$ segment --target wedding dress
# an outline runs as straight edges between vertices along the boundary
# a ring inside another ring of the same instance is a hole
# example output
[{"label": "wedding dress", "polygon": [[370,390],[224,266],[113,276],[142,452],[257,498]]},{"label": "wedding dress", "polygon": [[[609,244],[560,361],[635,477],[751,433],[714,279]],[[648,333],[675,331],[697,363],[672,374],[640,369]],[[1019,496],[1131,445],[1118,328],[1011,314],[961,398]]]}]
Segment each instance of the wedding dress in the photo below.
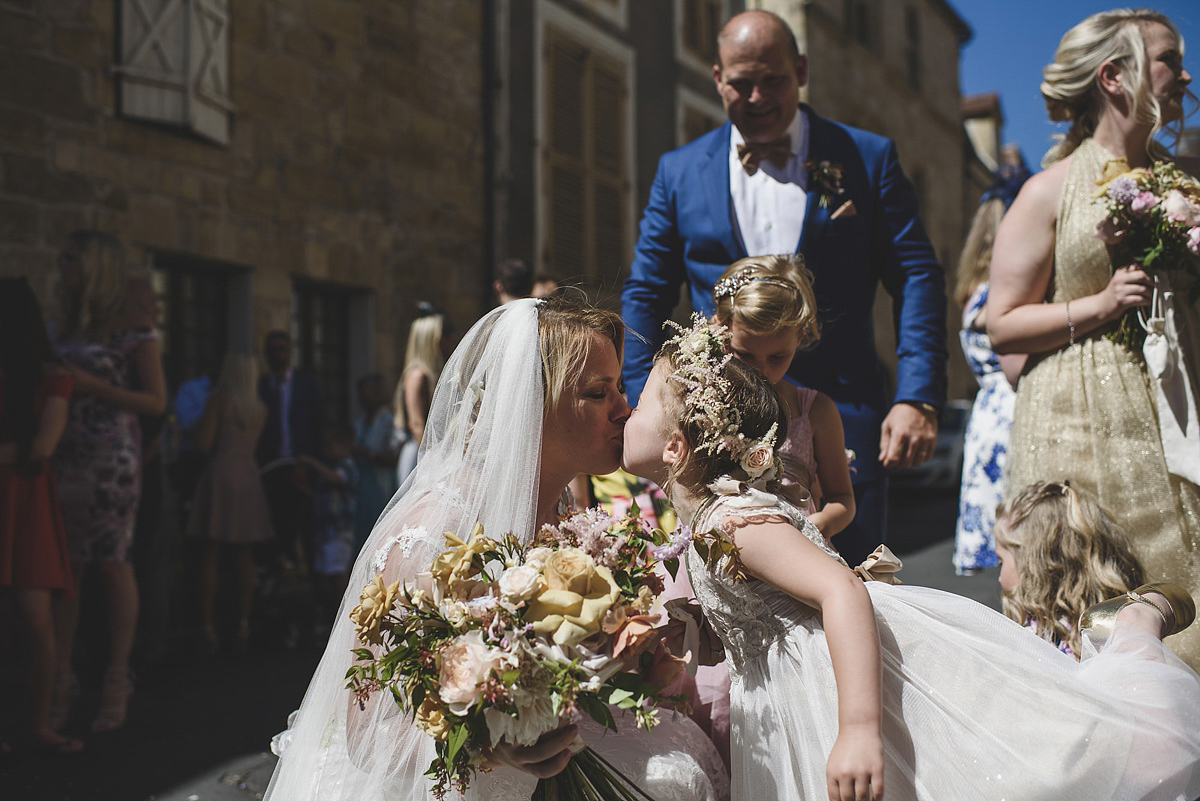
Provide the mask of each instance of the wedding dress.
[{"label": "wedding dress", "polygon": [[[927,588],[868,582],[882,649],[885,798],[943,800],[1175,799],[1200,795],[1200,678],[1155,637],[1122,624],[1102,651],[1079,663],[1016,623],[969,599]],[[708,621],[724,642],[731,673],[732,799],[742,801],[828,798],[824,766],[838,732],[836,685],[820,613],[760,579],[733,582],[722,570],[725,560],[710,566],[691,548],[687,555],[690,578]],[[787,520],[833,559],[839,559],[812,525],[786,501],[725,477],[713,505],[701,509],[692,527],[699,533],[720,528],[736,542],[736,529],[728,521]]]},{"label": "wedding dress", "polygon": [[[435,390],[418,463],[380,518],[359,556],[324,654],[301,705],[272,746],[281,757],[265,796],[270,801],[416,801],[431,798],[431,782],[424,775],[435,755],[433,738],[413,725],[386,693],[374,695],[362,710],[356,707],[344,679],[358,645],[348,613],[358,604],[362,587],[378,575],[388,582],[410,580],[445,549],[444,531],[453,531],[466,538],[477,521],[497,539],[510,531],[528,539],[533,534],[543,427],[543,381],[538,329],[538,301],[516,301],[492,311],[471,328],[447,363]],[[664,711],[661,724],[648,733],[615,712],[619,733],[604,734],[598,725],[581,724],[584,741],[659,801],[720,801],[728,796],[728,777],[714,746],[691,720]],[[536,785],[533,777],[507,767],[476,776],[465,797],[493,801],[525,801]]]}]

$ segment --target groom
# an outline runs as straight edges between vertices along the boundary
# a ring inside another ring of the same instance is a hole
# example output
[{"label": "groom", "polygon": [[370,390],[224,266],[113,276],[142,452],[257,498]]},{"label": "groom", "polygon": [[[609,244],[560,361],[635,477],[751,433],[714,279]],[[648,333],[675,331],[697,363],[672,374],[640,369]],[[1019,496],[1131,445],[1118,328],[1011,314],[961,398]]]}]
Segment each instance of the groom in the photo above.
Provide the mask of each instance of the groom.
[{"label": "groom", "polygon": [[[822,391],[838,403],[849,447],[857,456],[851,466],[858,509],[856,520],[833,541],[851,565],[857,564],[885,538],[888,468],[921,464],[932,455],[946,384],[945,288],[942,270],[917,216],[917,202],[890,140],[821,118],[797,97],[807,78],[807,62],[785,22],[770,12],[750,11],[735,15],[721,30],[713,76],[730,121],[716,130],[662,157],[644,216],[630,276],[623,289],[623,316],[627,326],[625,376],[630,402],[636,404],[683,281],[688,283],[694,309],[712,315],[712,284],[730,263],[749,255],[801,252],[813,273],[822,333],[818,347],[797,353],[787,375],[796,383]],[[878,283],[892,296],[897,330],[897,385],[893,399],[887,399],[886,378],[875,352],[872,311]]]}]

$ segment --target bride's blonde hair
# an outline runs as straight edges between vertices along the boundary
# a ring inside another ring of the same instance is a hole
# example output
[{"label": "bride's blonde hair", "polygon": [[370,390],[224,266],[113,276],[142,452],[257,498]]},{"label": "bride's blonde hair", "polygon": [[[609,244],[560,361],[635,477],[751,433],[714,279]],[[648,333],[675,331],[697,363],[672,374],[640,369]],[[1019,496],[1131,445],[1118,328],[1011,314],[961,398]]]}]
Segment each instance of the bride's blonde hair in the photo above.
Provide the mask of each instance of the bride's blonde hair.
[{"label": "bride's blonde hair", "polygon": [[[1070,121],[1071,126],[1064,139],[1047,152],[1042,162],[1044,167],[1071,154],[1082,141],[1094,133],[1103,105],[1097,77],[1100,67],[1107,62],[1115,63],[1128,77],[1128,95],[1133,118],[1152,126],[1147,141],[1148,152],[1155,148],[1153,137],[1163,126],[1161,110],[1147,83],[1147,54],[1144,34],[1147,26],[1155,22],[1164,26],[1175,36],[1181,56],[1184,49],[1183,39],[1176,25],[1166,15],[1147,9],[1115,9],[1090,16],[1069,30],[1061,39],[1053,62],[1044,68],[1041,89],[1051,119],[1056,122]],[[1177,140],[1182,128],[1182,119],[1175,134]]]}]

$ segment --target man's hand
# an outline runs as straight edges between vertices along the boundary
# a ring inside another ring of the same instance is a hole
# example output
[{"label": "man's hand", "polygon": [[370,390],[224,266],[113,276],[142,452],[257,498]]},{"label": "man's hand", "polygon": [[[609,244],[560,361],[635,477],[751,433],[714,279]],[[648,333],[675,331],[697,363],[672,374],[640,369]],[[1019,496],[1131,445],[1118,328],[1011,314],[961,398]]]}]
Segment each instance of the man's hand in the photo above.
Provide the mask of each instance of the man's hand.
[{"label": "man's hand", "polygon": [[892,407],[883,423],[880,444],[880,462],[887,468],[904,468],[921,465],[932,456],[937,437],[937,419],[935,413],[906,402],[899,402]]}]

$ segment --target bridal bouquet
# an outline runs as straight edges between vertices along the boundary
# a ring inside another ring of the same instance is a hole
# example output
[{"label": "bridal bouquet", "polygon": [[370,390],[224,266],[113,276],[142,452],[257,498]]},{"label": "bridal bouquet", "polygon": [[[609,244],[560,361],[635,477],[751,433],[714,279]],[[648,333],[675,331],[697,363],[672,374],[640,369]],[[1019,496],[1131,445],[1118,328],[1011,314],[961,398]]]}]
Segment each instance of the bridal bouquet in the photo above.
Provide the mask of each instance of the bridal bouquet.
[{"label": "bridal bouquet", "polygon": [[[685,526],[673,539],[643,524],[635,509],[632,515],[615,519],[599,510],[588,510],[541,529],[531,543],[523,546],[511,534],[500,540],[489,538],[478,523],[467,539],[445,531],[447,548],[410,587],[374,578],[351,615],[361,645],[346,680],[361,706],[374,692],[387,691],[436,742],[436,757],[427,771],[439,799],[452,789],[463,790],[497,744],[533,745],[540,736],[585,713],[607,728],[616,729],[610,705],[631,714],[639,727],[656,725],[659,704],[679,700],[665,697],[649,679],[661,671],[669,684],[680,660],[651,656],[658,616],[649,614],[664,585],[655,568],[661,560],[672,572],[691,537]],[[574,756],[565,772],[540,784],[534,798],[635,799],[641,792],[588,748]]]},{"label": "bridal bouquet", "polygon": [[[1130,170],[1123,159],[1106,164],[1104,177],[1097,183],[1101,186],[1098,196],[1107,213],[1097,226],[1095,236],[1111,248],[1114,266],[1121,267],[1135,263],[1147,269],[1168,267],[1186,269],[1191,275],[1200,277],[1200,183],[1170,162],[1157,161],[1150,167]],[[1139,349],[1146,334],[1133,309],[1123,317],[1118,328],[1107,335],[1111,340]]]}]

